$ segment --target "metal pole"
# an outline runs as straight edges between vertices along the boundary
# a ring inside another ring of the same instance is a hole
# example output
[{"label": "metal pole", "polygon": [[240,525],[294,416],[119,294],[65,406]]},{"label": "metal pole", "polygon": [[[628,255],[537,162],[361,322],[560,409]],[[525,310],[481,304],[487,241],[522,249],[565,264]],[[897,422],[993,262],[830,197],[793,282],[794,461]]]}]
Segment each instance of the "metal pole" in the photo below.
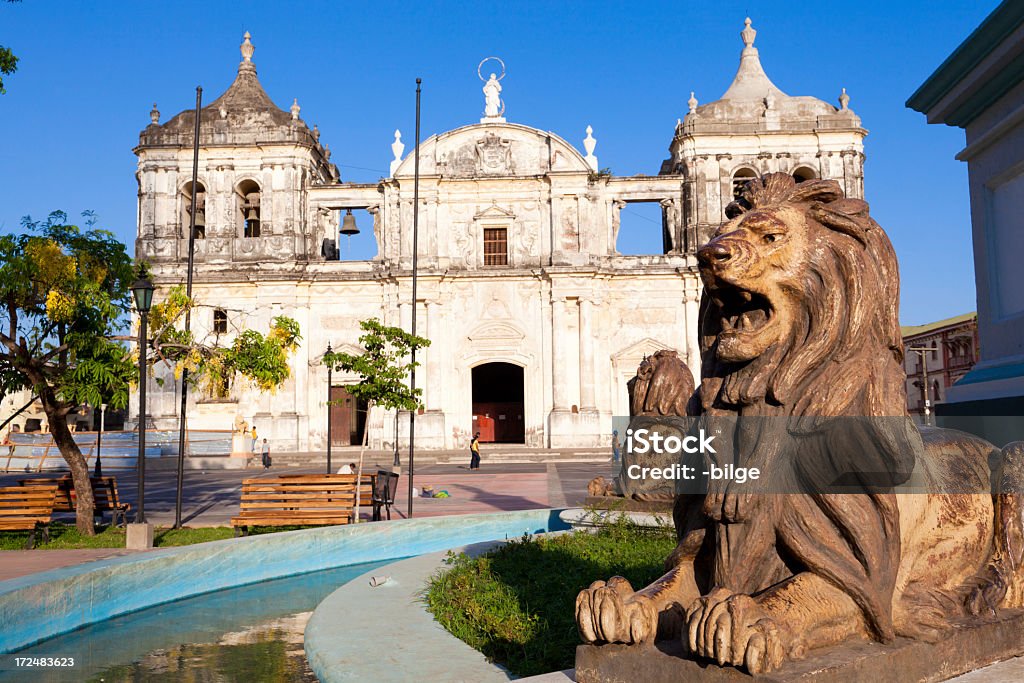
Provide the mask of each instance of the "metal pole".
[{"label": "metal pole", "polygon": [[[186,295],[190,300],[192,295],[195,237],[196,191],[198,182],[199,144],[201,113],[202,87],[196,87],[196,100],[193,153],[192,195],[189,228],[186,284]],[[186,418],[188,387],[188,371],[186,367],[182,372],[181,387],[181,402],[179,428],[176,498],[174,528],[182,528],[182,504],[183,478],[186,432]],[[185,312],[185,333],[190,332],[190,307]]]},{"label": "metal pole", "polygon": [[148,312],[140,312],[139,347],[139,410],[137,472],[138,484],[138,506],[135,523],[145,523],[144,504],[145,454],[146,428],[146,358],[148,350],[147,330]]},{"label": "metal pole", "polygon": [[[332,363],[328,363],[327,372],[327,386],[328,384],[327,400],[327,475],[332,473],[331,459],[332,453],[332,433],[331,406],[330,402],[331,398],[332,378]],[[329,342],[327,349],[327,354],[333,353]]]},{"label": "metal pole", "polygon": [[100,404],[101,416],[99,431],[97,437],[97,455],[94,470],[94,476],[98,478],[102,477],[101,460],[101,450],[102,436],[104,429],[105,410],[108,404]]},{"label": "metal pole", "polygon": [[928,380],[927,357],[928,352],[938,351],[938,347],[934,346],[927,347],[917,346],[911,346],[906,348],[906,350],[918,353],[921,359],[922,369],[923,396],[924,400],[923,415],[924,424],[930,426],[931,424],[931,412],[930,389]]},{"label": "metal pole", "polygon": [[[419,178],[420,117],[421,87],[421,79],[417,77],[415,127],[414,194],[412,260],[412,295],[411,334],[415,336],[416,332],[418,248]],[[409,466],[408,489],[408,517],[413,518],[414,441],[416,409],[412,409],[410,415]],[[414,393],[416,386],[415,362],[416,356],[415,346],[411,352],[410,388]]]},{"label": "metal pole", "polygon": [[398,469],[401,465],[400,460],[400,455],[398,439],[400,410],[396,409],[395,411],[394,430],[394,447],[393,466]]},{"label": "metal pole", "polygon": [[931,407],[927,365],[927,353],[922,350],[921,354],[923,378],[924,390],[924,420],[926,425],[931,425],[930,407]]}]

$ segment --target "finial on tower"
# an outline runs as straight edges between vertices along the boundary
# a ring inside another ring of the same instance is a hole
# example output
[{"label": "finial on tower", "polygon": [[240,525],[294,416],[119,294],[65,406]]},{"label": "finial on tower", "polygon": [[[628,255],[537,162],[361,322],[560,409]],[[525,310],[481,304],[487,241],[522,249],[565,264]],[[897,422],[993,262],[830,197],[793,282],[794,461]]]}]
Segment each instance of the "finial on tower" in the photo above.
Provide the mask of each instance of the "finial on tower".
[{"label": "finial on tower", "polygon": [[290,108],[291,117],[293,121],[299,120],[299,115],[301,108],[297,102],[297,98],[293,98],[293,103]]},{"label": "finial on tower", "polygon": [[840,106],[842,111],[847,111],[850,98],[846,92],[846,88],[844,86],[839,97]]},{"label": "finial on tower", "polygon": [[396,129],[394,135],[394,140],[391,147],[394,157],[390,164],[390,176],[394,176],[396,170],[401,163],[402,157],[405,147],[404,143],[401,140],[401,135],[400,130]]},{"label": "finial on tower", "polygon": [[240,47],[240,49],[243,59],[243,63],[251,63],[255,48],[250,39],[251,37],[250,33],[246,31],[243,37],[243,42]]},{"label": "finial on tower", "polygon": [[597,157],[593,154],[596,147],[597,141],[592,135],[593,131],[592,126],[588,125],[586,128],[586,137],[583,142],[586,153],[585,160],[592,171],[597,172],[599,171],[599,166]]},{"label": "finial on tower", "polygon": [[690,96],[687,102],[688,106],[688,113],[692,114],[696,112],[696,109],[698,105],[698,101],[695,97],[695,92],[691,90]]},{"label": "finial on tower", "polygon": [[751,25],[752,21],[748,16],[745,20],[745,27],[741,32],[741,37],[746,48],[752,47],[756,36],[757,32]]},{"label": "finial on tower", "polygon": [[157,108],[157,103],[153,102],[153,108],[150,113],[151,122],[154,126],[159,123],[160,116],[160,112]]}]

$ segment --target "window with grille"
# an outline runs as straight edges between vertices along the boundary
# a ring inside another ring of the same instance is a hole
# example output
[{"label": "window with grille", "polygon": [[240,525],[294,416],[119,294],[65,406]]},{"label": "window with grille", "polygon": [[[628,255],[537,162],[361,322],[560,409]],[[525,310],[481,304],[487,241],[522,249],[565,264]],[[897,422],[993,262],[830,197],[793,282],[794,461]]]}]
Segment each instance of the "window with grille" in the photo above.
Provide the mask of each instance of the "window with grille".
[{"label": "window with grille", "polygon": [[215,309],[213,315],[213,331],[217,334],[222,334],[227,332],[227,315],[226,311],[219,309]]},{"label": "window with grille", "polygon": [[484,228],[484,240],[483,244],[484,266],[499,266],[508,265],[507,244],[507,228]]}]

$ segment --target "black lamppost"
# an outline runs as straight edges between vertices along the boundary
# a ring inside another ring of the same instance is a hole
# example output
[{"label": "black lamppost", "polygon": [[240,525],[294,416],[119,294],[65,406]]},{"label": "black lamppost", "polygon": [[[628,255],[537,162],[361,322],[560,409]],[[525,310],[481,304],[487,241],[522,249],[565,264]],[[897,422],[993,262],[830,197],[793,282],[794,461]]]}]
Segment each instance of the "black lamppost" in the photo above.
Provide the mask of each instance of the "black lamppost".
[{"label": "black lamppost", "polygon": [[[332,453],[332,443],[331,406],[332,368],[333,362],[329,361],[327,365],[327,462],[327,475],[332,473],[331,459]],[[332,349],[329,342],[326,353],[329,357],[332,353]]]},{"label": "black lamppost", "polygon": [[399,431],[399,422],[400,410],[396,408],[395,413],[394,436],[394,446],[393,465],[396,469],[401,466],[398,437]]},{"label": "black lamppost", "polygon": [[918,353],[920,358],[923,376],[922,378],[923,398],[924,402],[923,409],[923,421],[926,426],[931,426],[931,401],[928,374],[927,361],[927,352],[938,352],[937,346],[908,346],[906,350]]},{"label": "black lamppost", "polygon": [[107,404],[104,403],[100,405],[101,415],[99,430],[97,434],[96,459],[94,470],[94,476],[98,478],[102,477],[101,460],[101,449],[102,437],[104,429],[104,421]]},{"label": "black lamppost", "polygon": [[139,341],[139,411],[138,430],[139,442],[137,463],[138,481],[138,509],[135,520],[137,524],[145,523],[144,502],[145,452],[146,420],[146,358],[148,350],[148,315],[151,308],[154,290],[154,285],[150,280],[140,273],[140,278],[131,286],[137,310],[140,316]]}]

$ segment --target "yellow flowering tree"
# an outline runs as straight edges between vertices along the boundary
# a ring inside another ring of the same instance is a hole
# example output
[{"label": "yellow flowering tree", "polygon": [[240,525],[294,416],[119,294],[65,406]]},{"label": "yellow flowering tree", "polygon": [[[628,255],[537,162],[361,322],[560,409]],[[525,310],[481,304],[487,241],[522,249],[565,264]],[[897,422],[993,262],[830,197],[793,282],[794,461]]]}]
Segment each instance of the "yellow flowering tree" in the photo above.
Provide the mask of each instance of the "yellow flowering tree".
[{"label": "yellow flowering tree", "polygon": [[129,350],[115,339],[129,306],[133,266],[124,246],[108,231],[93,228],[91,216],[85,230],[67,223],[67,215],[56,211],[44,222],[23,221],[24,233],[0,236],[0,300],[4,314],[0,326],[0,387],[7,393],[29,388],[39,400],[55,443],[70,468],[77,494],[77,526],[85,535],[94,533],[94,503],[87,464],[68,427],[68,415],[82,405],[106,402],[116,408],[127,406],[130,385],[137,375]]},{"label": "yellow flowering tree", "polygon": [[[0,386],[6,394],[28,388],[39,399],[55,443],[69,467],[77,494],[77,528],[84,534],[94,534],[94,502],[87,464],[68,427],[68,415],[83,405],[107,404],[114,408],[126,408],[132,387],[138,383],[136,337],[126,332],[132,306],[131,287],[137,271],[125,247],[108,231],[95,228],[90,213],[84,229],[68,223],[64,212],[53,212],[45,222],[25,218],[21,235],[0,235],[0,343]],[[241,331],[230,344],[200,342],[182,328],[183,315],[196,304],[184,295],[183,287],[174,287],[151,309],[152,335],[145,351],[147,365],[163,362],[175,365],[176,375],[188,367],[190,380],[225,393],[238,376],[262,390],[272,391],[289,377],[288,359],[301,341],[298,323],[288,317],[275,317],[266,335],[250,330]]]},{"label": "yellow flowering tree", "polygon": [[273,319],[266,334],[253,330],[241,330],[229,344],[223,344],[218,336],[210,343],[199,340],[189,331],[184,330],[182,325],[186,312],[198,305],[196,301],[187,297],[183,286],[172,287],[163,301],[153,305],[150,316],[153,332],[152,347],[153,361],[173,365],[175,378],[180,379],[187,368],[190,381],[201,385],[210,396],[224,396],[239,377],[259,390],[273,392],[290,376],[289,358],[297,348],[302,338],[298,322],[286,316],[278,316]]}]

